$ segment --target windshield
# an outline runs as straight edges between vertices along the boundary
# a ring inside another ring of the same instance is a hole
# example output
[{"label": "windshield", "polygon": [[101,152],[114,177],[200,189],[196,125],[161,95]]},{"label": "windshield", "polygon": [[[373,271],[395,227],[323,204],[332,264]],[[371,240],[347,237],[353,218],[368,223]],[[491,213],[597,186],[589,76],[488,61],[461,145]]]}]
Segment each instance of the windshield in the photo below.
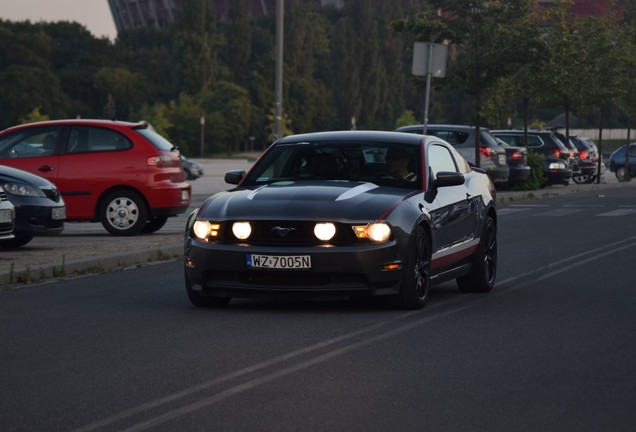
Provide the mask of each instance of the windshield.
[{"label": "windshield", "polygon": [[314,181],[318,180],[337,181],[352,181],[369,182],[413,189],[420,188],[421,158],[419,154],[419,146],[407,145],[398,146],[392,143],[377,143],[367,144],[344,142],[324,142],[316,143],[300,142],[302,143],[278,144],[272,148],[255,164],[242,184],[244,186],[249,186],[288,181]]}]

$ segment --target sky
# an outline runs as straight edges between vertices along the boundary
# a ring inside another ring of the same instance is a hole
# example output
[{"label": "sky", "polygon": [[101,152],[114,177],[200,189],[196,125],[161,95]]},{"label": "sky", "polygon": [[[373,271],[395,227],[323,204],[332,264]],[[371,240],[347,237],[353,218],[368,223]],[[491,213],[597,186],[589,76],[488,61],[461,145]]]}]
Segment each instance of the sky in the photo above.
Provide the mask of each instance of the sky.
[{"label": "sky", "polygon": [[114,41],[117,33],[107,0],[0,0],[0,18],[12,21],[20,21],[29,20],[33,22],[41,22],[74,21],[84,25],[95,37],[107,37]]}]

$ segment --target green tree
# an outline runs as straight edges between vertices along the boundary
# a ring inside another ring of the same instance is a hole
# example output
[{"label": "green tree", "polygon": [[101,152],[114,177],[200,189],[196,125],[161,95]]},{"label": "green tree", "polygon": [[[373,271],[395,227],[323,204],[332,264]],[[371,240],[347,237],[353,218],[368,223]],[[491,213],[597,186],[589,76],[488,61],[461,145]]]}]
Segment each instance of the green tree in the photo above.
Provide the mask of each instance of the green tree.
[{"label": "green tree", "polygon": [[251,32],[250,17],[245,5],[245,0],[234,0],[229,7],[227,20],[223,25],[224,34],[226,43],[223,48],[223,60],[229,70],[231,79],[238,84],[243,86],[248,82],[248,65],[251,54]]},{"label": "green tree", "polygon": [[[414,33],[417,40],[429,42],[449,42],[456,52],[449,67],[448,85],[461,89],[472,98],[472,123],[478,129],[481,123],[481,113],[484,102],[484,95],[497,84],[499,80],[525,61],[525,52],[521,49],[527,36],[528,24],[528,17],[536,4],[534,0],[497,1],[481,0],[433,0],[428,3],[428,8],[411,19],[402,21],[396,28]],[[479,140],[476,140],[475,157],[478,166],[480,162]],[[445,12],[439,14],[440,9]]]},{"label": "green tree", "polygon": [[2,110],[2,115],[0,119],[3,128],[17,124],[19,120],[25,117],[35,109],[41,109],[42,113],[53,119],[66,118],[70,101],[61,89],[59,80],[51,71],[33,67],[12,65],[0,71],[0,106]]},{"label": "green tree", "polygon": [[147,101],[167,104],[171,100],[178,98],[180,91],[172,84],[175,77],[175,63],[169,60],[174,52],[175,36],[174,26],[165,28],[138,28],[125,31],[119,34],[117,40],[116,61],[118,65],[128,68],[131,72],[143,77],[144,83],[148,90],[148,97],[154,99]]},{"label": "green tree", "polygon": [[247,90],[231,82],[222,81],[217,83],[213,89],[198,96],[199,103],[206,114],[206,124],[207,136],[211,136],[213,140],[206,140],[206,150],[213,153],[225,151],[229,153],[238,151],[242,142],[248,137],[252,119],[252,107]]},{"label": "green tree", "polygon": [[218,73],[216,61],[216,52],[220,42],[216,33],[216,22],[210,8],[210,2],[206,0],[182,0],[180,11],[175,23],[174,64],[179,66],[173,69],[176,75],[175,82],[177,91],[193,95],[208,89],[214,80],[214,73]]},{"label": "green tree", "polygon": [[116,107],[115,118],[124,120],[129,119],[131,114],[142,107],[146,99],[147,92],[144,77],[124,67],[104,67],[95,74],[94,85],[98,92],[103,96],[102,100],[104,105],[107,103],[109,96],[113,99]]},{"label": "green tree", "polygon": [[39,24],[51,40],[52,48],[49,57],[50,70],[58,77],[62,90],[70,100],[68,117],[92,117],[99,116],[106,97],[94,86],[95,76],[101,69],[115,64],[115,49],[108,39],[104,38],[97,39],[82,25],[75,23],[61,21],[63,22]]},{"label": "green tree", "polygon": [[165,113],[165,117],[171,126],[167,128],[167,136],[171,136],[171,142],[177,146],[185,155],[199,154],[198,149],[198,144],[200,141],[200,118],[204,111],[202,107],[192,97],[183,92],[178,99],[170,102]]}]

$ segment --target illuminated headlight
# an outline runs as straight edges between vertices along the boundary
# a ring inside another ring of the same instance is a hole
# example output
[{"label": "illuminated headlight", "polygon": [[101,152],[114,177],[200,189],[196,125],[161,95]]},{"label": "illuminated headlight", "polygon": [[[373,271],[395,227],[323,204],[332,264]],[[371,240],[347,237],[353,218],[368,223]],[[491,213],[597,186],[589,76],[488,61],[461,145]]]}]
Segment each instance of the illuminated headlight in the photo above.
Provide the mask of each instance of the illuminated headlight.
[{"label": "illuminated headlight", "polygon": [[250,236],[251,232],[251,227],[249,223],[250,222],[235,222],[232,226],[232,231],[235,236],[239,239],[244,240],[248,238]]},{"label": "illuminated headlight", "polygon": [[320,240],[325,241],[332,239],[335,234],[336,230],[334,223],[317,223],[314,228],[314,233],[316,237]]},{"label": "illuminated headlight", "polygon": [[193,225],[193,232],[197,238],[205,240],[209,237],[218,237],[219,232],[220,228],[220,224],[216,223],[212,223],[208,221],[204,221],[196,220]]},{"label": "illuminated headlight", "polygon": [[358,238],[363,239],[367,238],[374,241],[378,242],[382,242],[386,241],[390,238],[391,234],[391,230],[387,223],[372,223],[371,224],[359,226],[353,226],[354,233]]},{"label": "illuminated headlight", "polygon": [[565,169],[566,167],[565,163],[560,161],[554,161],[549,164],[549,169]]},{"label": "illuminated headlight", "polygon": [[28,185],[20,183],[9,182],[5,182],[1,184],[1,185],[4,190],[9,194],[19,196],[41,196],[41,194],[34,188]]}]

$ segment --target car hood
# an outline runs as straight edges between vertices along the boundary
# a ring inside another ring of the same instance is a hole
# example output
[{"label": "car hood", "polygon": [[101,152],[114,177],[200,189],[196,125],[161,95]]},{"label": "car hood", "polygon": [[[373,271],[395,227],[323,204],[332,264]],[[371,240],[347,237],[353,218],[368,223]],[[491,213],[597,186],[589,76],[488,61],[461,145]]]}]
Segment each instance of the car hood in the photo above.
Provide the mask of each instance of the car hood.
[{"label": "car hood", "polygon": [[17,181],[31,185],[37,187],[41,189],[55,189],[55,186],[48,180],[44,178],[26,171],[3,165],[0,165],[0,180],[10,180]]},{"label": "car hood", "polygon": [[318,219],[329,220],[374,220],[385,218],[396,205],[407,197],[417,192],[401,188],[379,186],[373,183],[344,181],[318,181],[316,182],[279,182],[251,189],[235,189],[213,195],[204,202],[197,217],[210,220],[245,219],[249,220],[278,218],[285,219],[314,220]]}]

